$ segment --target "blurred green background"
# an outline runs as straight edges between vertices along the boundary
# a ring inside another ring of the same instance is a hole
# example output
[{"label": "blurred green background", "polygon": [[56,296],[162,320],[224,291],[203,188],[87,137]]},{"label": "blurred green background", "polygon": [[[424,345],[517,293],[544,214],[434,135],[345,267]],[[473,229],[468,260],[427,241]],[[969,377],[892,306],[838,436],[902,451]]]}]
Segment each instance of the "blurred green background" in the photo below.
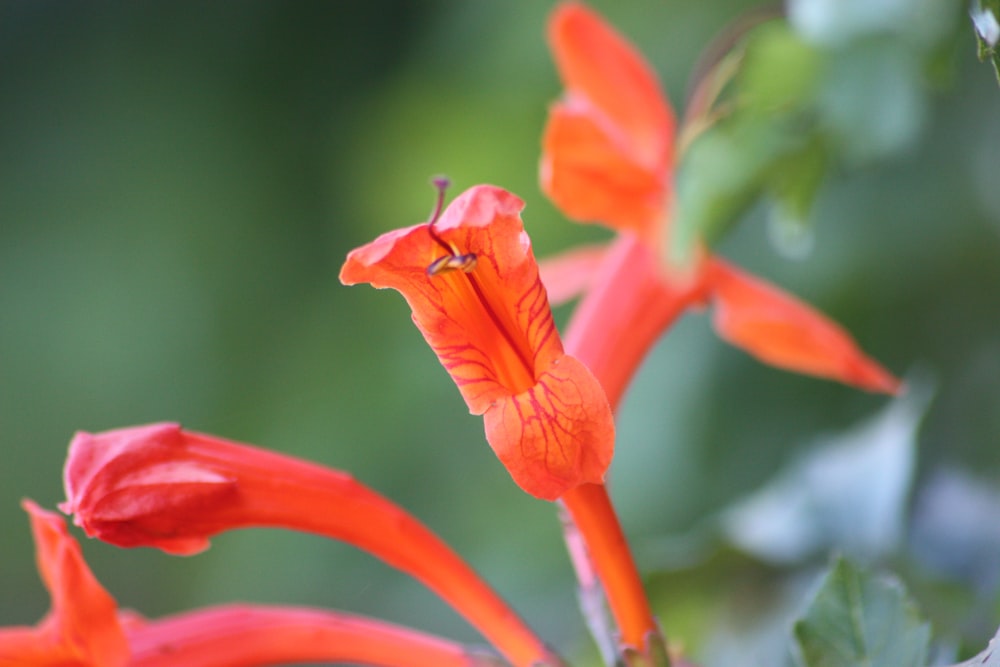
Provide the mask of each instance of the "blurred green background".
[{"label": "blurred green background", "polygon": [[[72,433],[166,420],[343,468],[414,512],[457,548],[545,637],[570,655],[590,655],[553,506],[527,497],[511,483],[483,440],[481,419],[469,417],[455,388],[411,324],[404,302],[394,294],[340,286],[336,275],[346,252],[386,230],[424,220],[433,203],[432,175],[450,175],[454,194],[479,181],[502,185],[527,200],[524,217],[539,257],[607,233],[567,223],[538,191],[536,168],[547,105],[560,90],[542,35],[551,2],[368,1],[362,2],[0,3],[0,522],[4,534],[0,573],[0,625],[33,624],[47,608],[20,499],[28,496],[50,508],[62,499],[61,464]],[[892,106],[885,86],[865,91],[892,149],[832,171],[814,208],[811,253],[794,260],[769,241],[766,211],[758,206],[720,246],[721,253],[816,305],[851,330],[865,349],[901,376],[919,367],[936,391],[917,438],[919,464],[906,506],[941,466],[973,472],[988,485],[1000,477],[1000,95],[990,67],[979,63],[964,8],[956,4],[933,70],[916,77],[910,106]],[[841,431],[883,407],[888,399],[765,367],[717,340],[703,313],[688,316],[657,347],[622,409],[612,489],[669,633],[699,653],[719,620],[791,569],[736,552],[704,534],[719,510],[762,484],[818,434]],[[278,531],[246,531],[218,537],[209,552],[187,559],[84,541],[86,558],[121,605],[154,616],[234,600],[314,605],[371,614],[463,640],[479,641],[474,631],[420,586],[348,546]],[[593,2],[646,53],[678,107],[700,52],[716,33],[755,2]],[[995,589],[969,579],[935,621],[963,641],[989,636],[997,622]],[[925,597],[932,609],[961,574],[929,572],[906,537],[892,555],[899,568],[934,586]],[[981,628],[962,625],[976,594]],[[914,533],[909,511],[902,532]]]}]

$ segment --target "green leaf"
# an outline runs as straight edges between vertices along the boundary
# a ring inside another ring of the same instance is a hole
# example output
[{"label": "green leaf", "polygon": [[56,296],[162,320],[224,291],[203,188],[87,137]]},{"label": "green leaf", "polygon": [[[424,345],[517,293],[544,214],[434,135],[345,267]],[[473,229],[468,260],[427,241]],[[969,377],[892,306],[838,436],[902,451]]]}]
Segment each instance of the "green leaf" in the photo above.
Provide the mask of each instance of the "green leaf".
[{"label": "green leaf", "polygon": [[824,55],[806,42],[784,21],[771,21],[757,28],[751,35],[747,43],[743,69],[740,79],[741,103],[748,104],[755,112],[796,111],[804,109],[812,103],[814,94],[821,79],[824,62]]},{"label": "green leaf", "polygon": [[764,486],[724,512],[721,518],[721,526],[727,540],[742,550],[768,563],[785,565],[804,561],[833,550],[864,560],[886,558],[898,548],[907,524],[906,509],[916,462],[917,433],[933,392],[930,379],[916,372],[907,378],[908,391],[888,404],[876,414],[842,432],[817,438]]},{"label": "green leaf", "polygon": [[930,635],[929,625],[922,620],[899,582],[893,578],[881,577],[861,571],[844,559],[839,559],[825,576],[817,593],[803,618],[795,624],[794,631],[804,667],[924,667]]},{"label": "green leaf", "polygon": [[672,251],[674,260],[685,262],[699,239],[711,245],[719,241],[755,201],[764,188],[772,166],[776,160],[793,150],[800,138],[786,131],[785,125],[775,120],[756,116],[737,116],[706,130],[692,142],[679,166],[676,179],[677,205],[672,231]]}]

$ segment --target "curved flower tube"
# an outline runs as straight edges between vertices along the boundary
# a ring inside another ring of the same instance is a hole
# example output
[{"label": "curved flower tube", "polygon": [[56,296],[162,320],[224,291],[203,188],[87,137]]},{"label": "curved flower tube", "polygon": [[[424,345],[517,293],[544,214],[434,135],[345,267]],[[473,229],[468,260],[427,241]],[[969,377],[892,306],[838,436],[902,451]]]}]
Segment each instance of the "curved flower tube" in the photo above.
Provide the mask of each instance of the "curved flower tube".
[{"label": "curved flower tube", "polygon": [[[643,261],[632,259],[604,270],[623,274],[616,282],[631,281],[614,294],[599,296],[589,290],[569,330],[590,327],[595,311],[603,322],[613,310],[631,320],[645,316],[659,321],[660,332],[687,308],[708,305],[715,307],[714,325],[721,337],[768,363],[786,369],[840,381],[871,391],[896,393],[901,383],[864,353],[842,328],[792,297],[704,252],[688,267],[666,266],[661,259],[673,205],[674,117],[654,73],[635,49],[593,12],[574,2],[562,4],[551,17],[549,39],[566,92],[564,98],[552,106],[543,141],[541,180],[543,190],[568,217],[583,222],[597,222],[638,239],[650,259]],[[633,360],[641,359],[655,339],[622,326],[616,339],[606,338],[603,354],[621,354]],[[552,283],[552,292],[563,295],[584,283],[570,279],[569,286]],[[660,296],[649,296],[655,286],[638,287],[649,280],[646,270],[663,286]],[[593,265],[593,256],[587,255],[576,271],[587,272]],[[572,273],[563,260],[557,279]],[[649,307],[660,301],[662,312]],[[635,368],[627,368],[621,373],[630,376]]]},{"label": "curved flower tube", "polygon": [[78,666],[122,667],[128,663],[129,651],[126,635],[118,620],[116,602],[96,579],[84,560],[78,544],[68,533],[64,520],[58,514],[43,509],[30,500],[23,500],[22,505],[29,515],[36,549],[37,566],[51,599],[51,610],[36,627],[0,628],[0,667],[55,667]]},{"label": "curved flower tube", "polygon": [[128,428],[96,434],[78,433],[71,444],[64,474],[67,501],[60,505],[88,535],[122,547],[152,546],[173,554],[194,554],[208,547],[210,537],[226,530],[244,527],[275,527],[310,532],[351,543],[418,579],[449,603],[515,665],[562,664],[507,605],[455,552],[410,514],[344,473],[247,445],[182,430],[178,425],[169,423]]},{"label": "curved flower tube", "polygon": [[600,384],[583,364],[563,351],[528,238],[519,217],[524,203],[511,193],[496,187],[483,185],[470,188],[440,213],[441,204],[430,222],[389,232],[349,254],[339,276],[344,284],[366,283],[399,291],[411,307],[414,322],[457,385],[472,414],[483,414],[487,440],[516,483],[535,497],[552,500],[584,482],[601,482],[613,455],[614,431],[612,413]]},{"label": "curved flower tube", "polygon": [[208,608],[151,621],[133,620],[127,624],[132,656],[130,667],[252,667],[303,662],[345,662],[385,667],[422,667],[429,665],[444,667],[499,667],[504,664],[498,657],[468,649],[462,645],[403,627],[359,616],[325,610],[272,606],[229,605]]},{"label": "curved flower tube", "polygon": [[146,620],[133,613],[119,611],[114,600],[98,582],[83,559],[77,542],[68,534],[63,517],[25,500],[23,504],[31,519],[39,569],[52,598],[52,612],[35,628],[0,628],[0,667],[253,667],[303,661],[346,661],[383,667],[421,667],[432,664],[447,667],[497,667],[503,663],[495,656],[403,627],[368,618],[331,611],[292,607],[233,605],[208,608],[155,620]]}]

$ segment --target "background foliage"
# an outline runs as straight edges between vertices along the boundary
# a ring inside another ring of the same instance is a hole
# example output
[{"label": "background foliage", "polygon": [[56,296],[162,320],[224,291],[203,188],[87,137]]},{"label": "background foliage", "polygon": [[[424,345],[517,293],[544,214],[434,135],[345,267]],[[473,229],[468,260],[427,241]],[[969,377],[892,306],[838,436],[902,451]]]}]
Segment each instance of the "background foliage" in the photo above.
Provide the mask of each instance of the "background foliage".
[{"label": "background foliage", "polygon": [[[393,295],[340,287],[336,276],[345,252],[384,230],[421,221],[432,206],[431,175],[447,172],[458,191],[479,181],[503,185],[527,200],[525,219],[540,257],[601,231],[567,224],[537,190],[536,167],[546,107],[560,89],[542,37],[548,2],[377,1],[337,3],[0,3],[0,520],[5,534],[0,573],[0,624],[34,624],[49,604],[36,576],[22,496],[51,507],[61,499],[60,467],[71,433],[163,420],[340,466],[415,512],[458,548],[552,643],[589,653],[553,508],[519,493],[488,450],[480,430]],[[996,595],[1000,577],[1000,333],[1000,98],[990,65],[980,64],[965,7],[945,3],[949,19],[932,59],[903,63],[915,72],[901,104],[899,72],[887,66],[869,87],[828,101],[836,109],[851,109],[851,94],[870,104],[871,134],[890,148],[834,166],[820,189],[798,251],[771,240],[766,206],[755,206],[719,247],[721,253],[808,300],[844,324],[872,354],[925,392],[893,436],[904,443],[874,463],[862,456],[861,507],[806,497],[803,524],[822,536],[813,546],[779,556],[756,549],[732,531],[733,505],[783,470],[794,498],[797,469],[816,467],[821,480],[836,464],[808,464],[810,448],[888,441],[851,427],[886,407],[887,399],[766,368],[717,340],[703,315],[688,316],[656,349],[622,409],[612,489],[667,630],[710,664],[728,665],[732,648],[764,664],[788,647],[787,609],[800,606],[831,549],[898,571],[934,625],[937,656],[980,651],[1000,620]],[[223,601],[293,602],[369,613],[462,639],[476,640],[464,623],[417,585],[355,550],[308,536],[249,530],[220,537],[208,553],[185,559],[85,542],[85,555],[120,603],[153,616]],[[678,107],[700,53],[712,37],[754,2],[593,2],[651,58]],[[852,3],[895,18],[850,47],[841,65],[848,81],[870,70],[870,58],[931,3]],[[852,528],[880,502],[898,510],[878,514],[870,531],[895,537],[872,546]],[[763,506],[762,525],[787,525]],[[846,132],[844,152],[860,148]]]}]

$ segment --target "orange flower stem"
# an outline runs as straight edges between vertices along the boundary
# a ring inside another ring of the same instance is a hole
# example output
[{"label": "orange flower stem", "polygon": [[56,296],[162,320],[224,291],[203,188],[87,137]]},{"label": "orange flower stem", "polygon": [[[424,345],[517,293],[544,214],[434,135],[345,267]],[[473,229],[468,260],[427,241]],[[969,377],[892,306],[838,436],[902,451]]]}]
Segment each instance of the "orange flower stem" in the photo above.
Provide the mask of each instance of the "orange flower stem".
[{"label": "orange flower stem", "polygon": [[644,654],[654,654],[652,642],[662,643],[658,626],[654,618],[639,574],[605,485],[583,484],[569,491],[561,499],[583,539],[594,568],[603,585],[610,609],[618,625],[620,646],[633,648]]},{"label": "orange flower stem", "polygon": [[578,582],[578,600],[583,617],[606,665],[614,665],[618,657],[617,635],[613,619],[609,616],[606,597],[583,536],[564,503],[560,501],[560,516],[567,548]]},{"label": "orange flower stem", "polygon": [[416,667],[426,665],[445,667],[496,667],[504,663],[495,655],[407,628],[360,616],[317,609],[239,605],[228,605],[199,610],[153,621],[127,619],[125,624],[132,654],[129,667],[252,667],[304,662],[347,662],[384,667]]}]

